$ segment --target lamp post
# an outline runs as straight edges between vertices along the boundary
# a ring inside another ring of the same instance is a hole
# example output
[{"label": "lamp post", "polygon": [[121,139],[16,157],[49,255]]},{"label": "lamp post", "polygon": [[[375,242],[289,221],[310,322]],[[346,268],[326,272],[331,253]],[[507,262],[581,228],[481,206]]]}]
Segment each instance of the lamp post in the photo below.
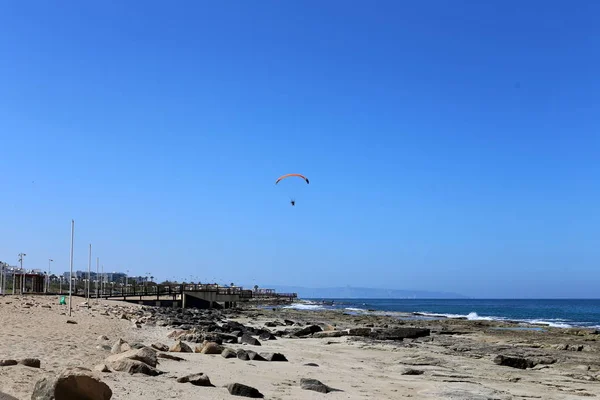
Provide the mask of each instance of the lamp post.
[{"label": "lamp post", "polygon": [[18,261],[20,262],[21,274],[22,278],[21,287],[21,295],[23,295],[25,287],[25,276],[23,268],[23,257],[27,255],[24,253],[20,253],[18,255],[19,257]]},{"label": "lamp post", "polygon": [[55,261],[53,259],[49,259],[48,262],[47,283],[46,288],[46,293],[50,291],[50,287],[49,289],[50,284],[50,280],[51,262]]}]

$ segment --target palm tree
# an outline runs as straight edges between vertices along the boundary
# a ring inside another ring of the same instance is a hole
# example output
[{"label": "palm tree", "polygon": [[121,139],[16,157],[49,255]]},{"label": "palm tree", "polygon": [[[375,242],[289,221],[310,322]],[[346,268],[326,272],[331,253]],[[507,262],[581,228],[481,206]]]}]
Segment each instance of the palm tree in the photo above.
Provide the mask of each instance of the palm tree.
[{"label": "palm tree", "polygon": [[254,285],[254,291],[257,292],[259,287],[258,285]]}]

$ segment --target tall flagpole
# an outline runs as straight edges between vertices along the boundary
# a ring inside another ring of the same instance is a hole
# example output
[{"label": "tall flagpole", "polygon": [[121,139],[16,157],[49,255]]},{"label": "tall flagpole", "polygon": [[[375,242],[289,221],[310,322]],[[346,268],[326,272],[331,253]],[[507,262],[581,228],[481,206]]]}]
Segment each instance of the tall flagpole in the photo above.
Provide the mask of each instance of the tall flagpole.
[{"label": "tall flagpole", "polygon": [[73,262],[74,240],[74,220],[72,220],[71,231],[71,239],[70,260],[70,270],[69,291],[69,316],[71,316],[72,310],[72,294],[73,272]]}]

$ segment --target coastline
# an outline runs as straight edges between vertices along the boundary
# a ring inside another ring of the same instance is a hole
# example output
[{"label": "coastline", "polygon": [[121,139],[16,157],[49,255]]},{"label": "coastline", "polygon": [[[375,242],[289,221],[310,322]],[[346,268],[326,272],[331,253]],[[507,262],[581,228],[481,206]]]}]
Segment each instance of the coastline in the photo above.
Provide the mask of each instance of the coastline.
[{"label": "coastline", "polygon": [[[65,316],[66,308],[58,305],[58,296],[5,296],[0,299],[0,354],[2,359],[39,358],[41,368],[32,368],[22,365],[0,367],[0,391],[21,399],[30,399],[36,382],[43,377],[51,377],[67,367],[93,368],[113,355],[108,348],[120,339],[132,345],[149,346],[158,342],[170,347],[177,343],[172,333],[178,330],[181,339],[191,347],[202,346],[203,338],[215,338],[215,327],[241,327],[252,332],[271,332],[276,340],[266,340],[254,335],[261,345],[230,343],[223,340],[222,346],[237,352],[241,350],[283,354],[288,361],[278,362],[225,358],[219,354],[164,352],[184,359],[179,361],[160,358],[156,368],[164,373],[157,376],[126,373],[109,368],[111,373],[92,372],[112,389],[112,399],[236,399],[222,386],[235,382],[255,387],[269,399],[312,399],[325,397],[333,399],[444,399],[451,398],[474,399],[506,399],[519,398],[574,399],[600,395],[599,335],[590,329],[546,327],[542,330],[521,330],[522,324],[512,322],[456,319],[420,320],[404,320],[382,315],[352,315],[336,310],[310,311],[279,307],[255,307],[218,311],[191,311],[180,313],[114,301],[92,301],[90,308],[81,305],[83,299],[74,298],[75,309],[71,317]],[[428,330],[427,335],[399,340],[379,340],[377,334],[410,329]],[[183,375],[201,372],[208,376],[215,387],[202,387],[177,382]],[[302,378],[314,378],[339,391],[324,394],[301,388]],[[500,364],[514,359],[526,360],[529,364],[523,369]],[[321,331],[296,337],[298,332],[315,326]],[[228,333],[217,334],[226,339],[232,334],[230,328]]]}]

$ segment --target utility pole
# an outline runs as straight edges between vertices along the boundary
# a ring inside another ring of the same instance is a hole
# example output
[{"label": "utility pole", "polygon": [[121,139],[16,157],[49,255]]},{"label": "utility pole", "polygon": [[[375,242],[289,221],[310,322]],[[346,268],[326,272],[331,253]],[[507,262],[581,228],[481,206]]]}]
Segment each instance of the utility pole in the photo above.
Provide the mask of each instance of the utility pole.
[{"label": "utility pole", "polygon": [[21,288],[21,295],[25,294],[24,293],[25,285],[25,273],[23,269],[23,257],[27,255],[24,253],[20,253],[18,255],[20,264],[22,281]]},{"label": "utility pole", "polygon": [[99,272],[99,257],[97,257],[96,274],[96,278],[95,282],[96,288],[96,297],[97,301],[99,297],[99,286],[100,280],[99,282],[100,277]]},{"label": "utility pole", "polygon": [[92,246],[90,243],[89,247],[89,251],[88,270],[87,289],[87,300],[89,303],[91,284],[91,268],[92,250]]},{"label": "utility pole", "polygon": [[73,254],[74,248],[73,250],[74,244],[74,220],[72,220],[71,229],[71,238],[70,259],[70,269],[69,290],[69,316],[71,316],[72,310],[72,293],[73,271]]}]

